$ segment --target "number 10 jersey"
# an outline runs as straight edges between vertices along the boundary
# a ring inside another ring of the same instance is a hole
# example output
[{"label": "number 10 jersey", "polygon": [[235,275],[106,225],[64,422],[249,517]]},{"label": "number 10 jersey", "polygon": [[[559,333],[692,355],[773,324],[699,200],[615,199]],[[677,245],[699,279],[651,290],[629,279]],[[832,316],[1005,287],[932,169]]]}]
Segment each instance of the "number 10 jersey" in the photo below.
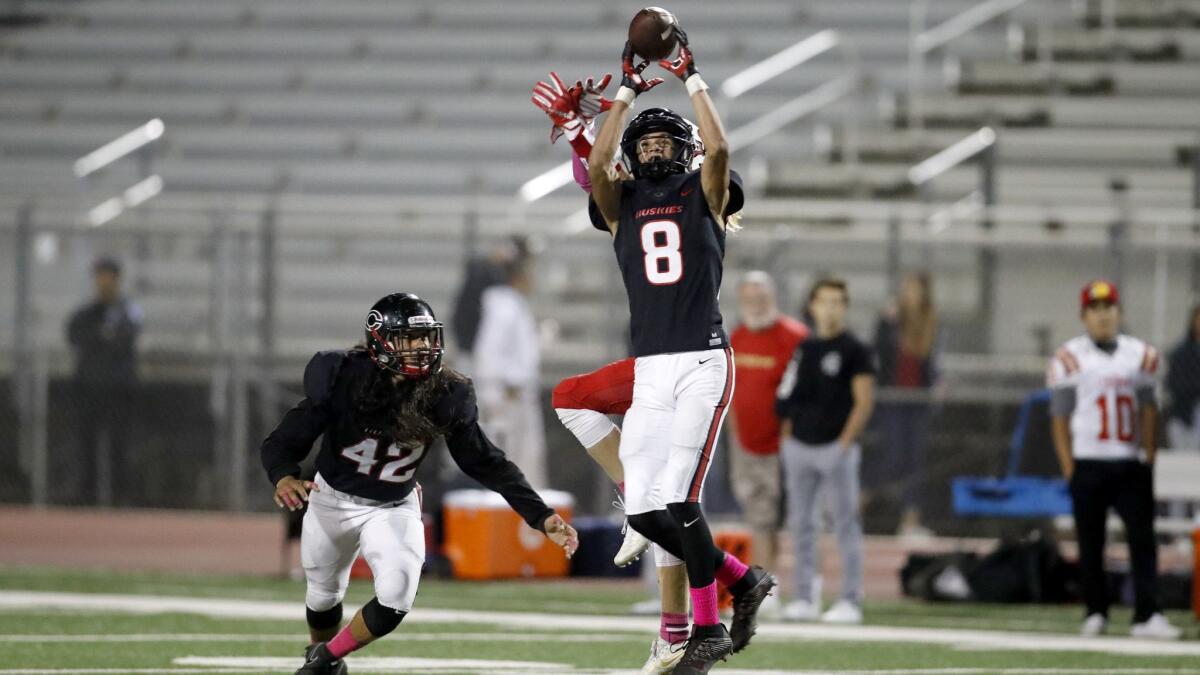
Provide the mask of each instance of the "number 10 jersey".
[{"label": "number 10 jersey", "polygon": [[1100,348],[1088,336],[1079,336],[1065,343],[1050,361],[1048,373],[1048,386],[1053,389],[1070,388],[1075,389],[1075,406],[1070,418],[1073,456],[1077,459],[1128,460],[1140,458],[1139,443],[1140,425],[1138,411],[1139,392],[1154,388],[1159,358],[1156,349],[1137,338],[1120,334],[1115,350],[1110,353]]},{"label": "number 10 jersey", "polygon": [[[646,179],[626,181],[621,184],[619,224],[613,243],[629,302],[632,355],[638,357],[659,354],[710,350],[728,346],[718,301],[722,281],[725,232],[714,219],[703,194],[700,174],[698,170],[670,176],[658,181]],[[740,177],[731,170],[729,204],[726,215],[740,210],[743,200]],[[593,221],[599,228],[602,221],[593,202],[590,209]]]}]

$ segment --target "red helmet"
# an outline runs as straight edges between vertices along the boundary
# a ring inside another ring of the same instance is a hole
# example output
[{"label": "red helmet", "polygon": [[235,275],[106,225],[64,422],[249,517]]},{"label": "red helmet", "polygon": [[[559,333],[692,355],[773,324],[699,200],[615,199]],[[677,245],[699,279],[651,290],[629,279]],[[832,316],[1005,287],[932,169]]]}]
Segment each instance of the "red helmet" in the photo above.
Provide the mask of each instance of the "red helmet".
[{"label": "red helmet", "polygon": [[1117,287],[1112,283],[1106,280],[1100,279],[1091,281],[1085,285],[1081,291],[1081,309],[1085,309],[1093,303],[1100,302],[1107,302],[1114,305],[1119,305],[1119,292]]}]

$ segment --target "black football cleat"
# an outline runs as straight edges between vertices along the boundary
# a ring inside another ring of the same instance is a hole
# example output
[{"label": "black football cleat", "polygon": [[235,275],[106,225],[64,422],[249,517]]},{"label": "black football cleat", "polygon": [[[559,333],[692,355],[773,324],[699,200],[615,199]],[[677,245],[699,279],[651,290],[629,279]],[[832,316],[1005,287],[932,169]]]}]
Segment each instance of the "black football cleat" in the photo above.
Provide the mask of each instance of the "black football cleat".
[{"label": "black football cleat", "polygon": [[296,671],[295,675],[348,675],[348,669],[344,660],[336,657],[329,653],[326,643],[320,642],[308,646],[305,650],[305,663],[300,669]]},{"label": "black football cleat", "polygon": [[725,660],[733,651],[730,635],[723,624],[719,624],[708,626],[694,625],[684,654],[672,672],[677,675],[699,675],[707,673],[716,662]]},{"label": "black football cleat", "polygon": [[758,579],[753,586],[733,599],[733,615],[730,626],[730,634],[732,641],[732,653],[737,653],[747,647],[756,631],[757,625],[756,616],[761,605],[777,584],[775,577],[760,566],[755,565],[746,573],[755,575]]}]

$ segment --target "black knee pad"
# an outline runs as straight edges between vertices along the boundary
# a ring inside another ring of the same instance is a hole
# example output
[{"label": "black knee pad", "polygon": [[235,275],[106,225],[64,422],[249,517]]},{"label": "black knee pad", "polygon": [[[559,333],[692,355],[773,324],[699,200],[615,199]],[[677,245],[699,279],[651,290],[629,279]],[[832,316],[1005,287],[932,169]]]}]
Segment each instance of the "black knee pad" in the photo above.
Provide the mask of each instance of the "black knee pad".
[{"label": "black knee pad", "polygon": [[704,517],[699,502],[686,502],[667,503],[667,509],[673,519],[681,524],[692,521],[696,518]]},{"label": "black knee pad", "polygon": [[308,626],[315,630],[325,630],[339,626],[343,616],[343,606],[340,602],[329,609],[322,611],[316,611],[306,607],[306,617]]},{"label": "black knee pad", "polygon": [[376,637],[382,637],[390,633],[401,623],[407,612],[389,608],[380,604],[377,598],[373,597],[361,610],[364,622],[369,632]]},{"label": "black knee pad", "polygon": [[662,548],[672,555],[682,560],[683,556],[682,544],[677,526],[666,510],[657,510],[628,516],[627,518],[631,527]]}]

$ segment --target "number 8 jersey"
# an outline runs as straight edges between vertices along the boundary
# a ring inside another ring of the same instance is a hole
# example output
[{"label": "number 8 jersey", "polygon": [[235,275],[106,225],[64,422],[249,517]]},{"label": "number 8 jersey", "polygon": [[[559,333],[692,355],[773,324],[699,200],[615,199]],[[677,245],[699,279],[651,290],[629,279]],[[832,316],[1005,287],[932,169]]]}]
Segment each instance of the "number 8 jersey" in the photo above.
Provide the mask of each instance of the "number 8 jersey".
[{"label": "number 8 jersey", "polygon": [[1071,389],[1075,390],[1075,404],[1070,419],[1073,456],[1078,459],[1123,460],[1140,458],[1138,402],[1154,391],[1159,358],[1156,349],[1137,338],[1120,334],[1115,350],[1110,353],[1100,348],[1088,336],[1079,336],[1065,343],[1050,361],[1048,373],[1048,385],[1052,390]]},{"label": "number 8 jersey", "polygon": [[[703,194],[700,174],[700,170],[668,176],[658,181],[646,179],[625,181],[621,184],[620,219],[613,245],[629,300],[632,355],[637,356],[708,350],[727,346],[718,300],[722,278],[725,232],[713,217]],[[739,176],[731,170],[729,200],[725,216],[741,209],[744,200]],[[589,210],[594,226],[604,231],[608,229],[594,202],[589,202]]]}]

